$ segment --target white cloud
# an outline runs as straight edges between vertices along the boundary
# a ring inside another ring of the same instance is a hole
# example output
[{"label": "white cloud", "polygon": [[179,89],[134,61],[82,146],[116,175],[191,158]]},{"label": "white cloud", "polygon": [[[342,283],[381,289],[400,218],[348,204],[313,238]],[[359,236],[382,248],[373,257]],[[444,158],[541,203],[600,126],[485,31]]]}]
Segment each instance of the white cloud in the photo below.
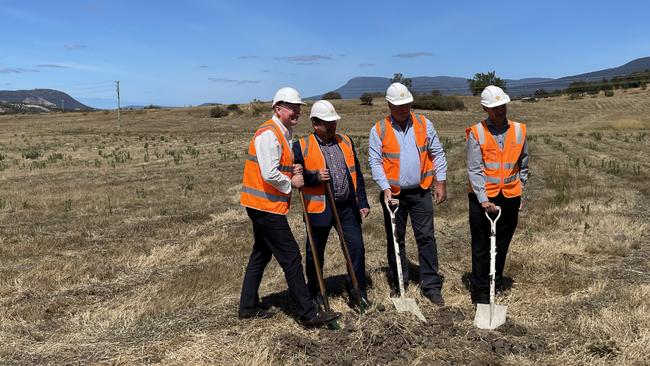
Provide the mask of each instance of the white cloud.
[{"label": "white cloud", "polygon": [[67,50],[82,50],[87,48],[87,46],[86,45],[78,44],[65,44],[64,47]]},{"label": "white cloud", "polygon": [[39,72],[39,70],[34,69],[16,68],[12,68],[0,67],[0,73],[10,74],[11,73],[21,74],[22,73],[32,73]]},{"label": "white cloud", "polygon": [[327,55],[302,55],[298,56],[294,56],[276,57],[273,59],[277,60],[281,60],[285,61],[303,63],[316,61],[321,60],[328,60],[332,59],[332,57]]},{"label": "white cloud", "polygon": [[411,58],[424,57],[433,56],[433,54],[429,52],[413,52],[409,53],[401,53],[393,56],[393,57],[404,58]]}]

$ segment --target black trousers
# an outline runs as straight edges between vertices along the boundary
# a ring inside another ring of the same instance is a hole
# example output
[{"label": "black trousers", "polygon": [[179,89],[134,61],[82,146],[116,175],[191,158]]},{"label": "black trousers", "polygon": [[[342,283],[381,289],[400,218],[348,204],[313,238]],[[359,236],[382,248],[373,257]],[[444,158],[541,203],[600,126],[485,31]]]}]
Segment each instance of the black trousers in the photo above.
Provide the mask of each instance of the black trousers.
[{"label": "black trousers", "polygon": [[[472,256],[472,275],[470,278],[472,303],[489,303],[489,280],[490,258],[490,223],[475,194],[469,193],[469,219],[471,234]],[[497,252],[496,259],[495,283],[497,289],[502,288],[503,272],[508,249],[513,235],[517,226],[520,202],[520,197],[508,198],[500,194],[493,198],[489,198],[489,201],[501,207],[501,214],[496,226],[496,248]],[[493,220],[497,214],[490,214]]]},{"label": "black trousers", "polygon": [[254,240],[253,249],[245,272],[240,299],[239,312],[247,312],[259,305],[259,298],[258,291],[266,265],[270,262],[272,255],[276,258],[284,273],[290,295],[298,306],[298,314],[303,320],[313,317],[317,309],[315,304],[310,296],[304,279],[300,252],[289,226],[286,216],[247,208],[247,213],[253,224]]},{"label": "black trousers", "polygon": [[[396,213],[396,234],[400,252],[400,257],[405,285],[408,283],[409,275],[408,263],[405,251],[405,235],[407,218],[410,216],[415,238],[418,248],[420,283],[421,291],[426,295],[441,291],[443,280],[439,273],[437,246],[434,234],[433,204],[431,190],[417,189],[401,190],[399,196],[392,196],[399,200],[399,207]],[[398,278],[393,241],[392,227],[389,212],[384,201],[383,190],[380,194],[380,201],[382,205],[387,242],[387,256],[393,281],[392,286],[398,287]]]},{"label": "black trousers", "polygon": [[[336,209],[340,219],[344,237],[348,247],[355,275],[356,275],[361,294],[364,298],[368,298],[366,293],[367,282],[365,268],[365,249],[362,234],[361,224],[358,221],[354,211],[357,206],[345,201],[344,203],[337,203]],[[328,226],[312,226],[313,237],[321,266],[324,266],[324,254],[327,241],[331,229],[335,224],[334,219],[332,214],[332,219]],[[315,298],[320,294],[320,290],[317,279],[312,250],[307,238],[306,247],[306,272],[308,283],[308,288],[311,296]],[[348,274],[347,279],[348,288],[352,287],[351,277]]]}]

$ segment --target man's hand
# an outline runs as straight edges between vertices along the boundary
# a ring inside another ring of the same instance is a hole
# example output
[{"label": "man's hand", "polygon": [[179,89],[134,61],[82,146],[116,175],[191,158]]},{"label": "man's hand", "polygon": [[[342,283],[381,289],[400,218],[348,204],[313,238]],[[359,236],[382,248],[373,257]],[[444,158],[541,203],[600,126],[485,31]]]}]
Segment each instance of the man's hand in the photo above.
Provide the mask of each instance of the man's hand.
[{"label": "man's hand", "polygon": [[480,203],[481,206],[486,212],[491,213],[495,213],[499,210],[497,210],[497,206],[494,203],[487,201]]},{"label": "man's hand", "polygon": [[304,179],[302,174],[292,175],[291,182],[293,188],[299,189],[303,187],[304,185]]},{"label": "man's hand", "polygon": [[446,199],[446,181],[437,181],[435,185],[435,191],[434,195],[435,195],[436,204],[440,204],[444,202]]},{"label": "man's hand", "polygon": [[360,214],[362,218],[366,218],[369,214],[370,210],[369,208],[360,208]]},{"label": "man's hand", "polygon": [[392,192],[389,187],[389,189],[386,189],[383,191],[384,195],[384,201],[386,205],[386,206],[390,206],[396,204],[396,203],[392,196]]},{"label": "man's hand", "polygon": [[303,173],[303,166],[299,164],[293,164],[293,175],[302,175]]},{"label": "man's hand", "polygon": [[318,178],[320,182],[325,182],[330,180],[330,174],[328,169],[320,169],[318,172]]}]

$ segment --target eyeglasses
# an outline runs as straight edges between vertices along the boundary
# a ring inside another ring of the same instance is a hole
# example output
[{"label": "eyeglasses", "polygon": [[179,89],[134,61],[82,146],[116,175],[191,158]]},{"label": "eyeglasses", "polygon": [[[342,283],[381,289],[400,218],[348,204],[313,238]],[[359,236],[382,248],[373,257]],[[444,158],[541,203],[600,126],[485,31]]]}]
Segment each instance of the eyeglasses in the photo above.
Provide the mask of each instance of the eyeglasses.
[{"label": "eyeglasses", "polygon": [[290,104],[286,103],[282,103],[278,105],[279,107],[284,108],[291,111],[295,113],[299,113],[301,110],[301,106],[299,105]]}]

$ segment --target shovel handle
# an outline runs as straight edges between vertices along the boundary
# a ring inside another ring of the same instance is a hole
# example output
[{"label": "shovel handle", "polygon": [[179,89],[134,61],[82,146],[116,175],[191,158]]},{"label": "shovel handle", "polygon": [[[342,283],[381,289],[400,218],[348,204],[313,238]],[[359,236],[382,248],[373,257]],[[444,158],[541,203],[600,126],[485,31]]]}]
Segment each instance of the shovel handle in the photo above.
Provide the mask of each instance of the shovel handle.
[{"label": "shovel handle", "polygon": [[397,272],[398,276],[398,284],[399,288],[400,298],[405,298],[405,291],[403,279],[403,275],[400,255],[400,251],[397,238],[396,227],[396,213],[399,208],[399,200],[393,199],[395,200],[387,201],[385,203],[387,207],[391,221],[391,226],[393,246],[395,255],[396,267]]},{"label": "shovel handle", "polygon": [[307,207],[305,203],[304,194],[300,187],[299,192],[300,199],[303,207],[303,212],[308,239],[312,254],[313,261],[321,295],[323,301],[323,305],[326,311],[330,311],[330,307],[327,295],[321,267],[319,255],[317,250],[316,245],[313,239],[313,234],[309,217],[307,211]]},{"label": "shovel handle", "polygon": [[357,304],[362,312],[364,310],[361,298],[361,293],[357,278],[353,267],[351,258],[342,228],[341,222],[337,211],[333,193],[329,182],[325,182],[326,195],[334,218],[335,224],[340,241],[346,264],[349,276],[350,275],[355,294]]},{"label": "shovel handle", "polygon": [[501,207],[500,206],[496,206],[498,213],[495,219],[493,221],[488,212],[485,212],[486,217],[487,217],[490,222],[491,226],[491,230],[492,234],[495,234],[496,232],[496,224],[501,215],[502,211]]}]

